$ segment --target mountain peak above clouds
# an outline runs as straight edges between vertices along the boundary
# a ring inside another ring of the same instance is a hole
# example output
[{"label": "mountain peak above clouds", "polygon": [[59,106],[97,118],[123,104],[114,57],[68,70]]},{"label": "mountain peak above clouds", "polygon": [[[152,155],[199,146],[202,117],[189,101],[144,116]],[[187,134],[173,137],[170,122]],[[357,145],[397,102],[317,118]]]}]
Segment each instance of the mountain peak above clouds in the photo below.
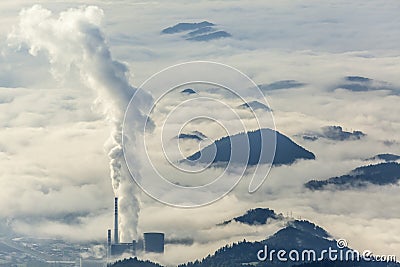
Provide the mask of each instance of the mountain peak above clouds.
[{"label": "mountain peak above clouds", "polygon": [[161,31],[162,34],[172,34],[187,31],[197,30],[202,28],[215,26],[216,25],[212,23],[207,21],[201,21],[203,22],[185,23],[179,23],[173,26],[166,28]]},{"label": "mountain peak above clouds", "polygon": [[331,126],[326,126],[321,128],[321,130],[316,131],[312,131],[302,134],[302,138],[305,140],[311,141],[315,141],[319,139],[320,138],[322,138],[335,141],[342,141],[359,140],[366,136],[367,135],[363,132],[358,130],[355,130],[351,132],[345,130],[340,126],[335,125]]},{"label": "mountain peak above clouds", "polygon": [[330,189],[337,190],[353,189],[362,188],[368,185],[382,185],[397,184],[400,180],[400,164],[396,162],[384,162],[382,163],[359,167],[344,175],[330,178],[326,180],[312,180],[306,183],[305,187],[311,190],[322,190],[330,188]]},{"label": "mountain peak above clouds", "polygon": [[191,88],[187,88],[183,90],[180,92],[183,94],[189,95],[198,93],[193,89]]},{"label": "mountain peak above clouds", "polygon": [[[271,129],[265,128],[258,130],[235,134],[236,135],[222,137],[221,139],[215,141],[210,145],[195,153],[188,157],[187,159],[193,161],[199,160],[201,164],[210,162],[215,163],[233,163],[246,164],[246,162],[235,162],[242,159],[231,158],[232,148],[230,143],[238,144],[245,136],[249,142],[248,147],[242,149],[249,149],[249,155],[247,165],[253,165],[267,163],[271,163],[267,155],[263,157],[260,149],[271,149],[270,145],[275,143],[275,136],[276,138],[276,149],[272,164],[274,165],[291,164],[300,159],[315,159],[315,155],[297,144],[285,135]],[[216,147],[216,155],[214,153]]]},{"label": "mountain peak above clouds", "polygon": [[190,22],[192,23],[185,22],[179,23],[173,26],[168,27],[162,30],[160,34],[181,34],[181,38],[190,41],[209,41],[224,38],[231,37],[232,35],[224,30],[218,29],[216,24],[206,21],[200,22]]},{"label": "mountain peak above clouds", "polygon": [[398,95],[399,93],[399,88],[396,88],[391,84],[387,82],[366,77],[360,76],[346,76],[333,88],[336,89],[342,89],[354,92],[358,92],[381,91],[388,91],[392,94]]},{"label": "mountain peak above clouds", "polygon": [[262,225],[266,224],[271,220],[279,220],[283,219],[283,215],[281,214],[276,214],[274,210],[267,208],[257,208],[246,211],[246,213],[242,215],[226,221],[218,225],[226,225],[234,221],[237,222],[249,225]]},{"label": "mountain peak above clouds", "polygon": [[246,103],[245,103],[239,106],[239,108],[245,109],[258,110],[264,110],[269,112],[272,111],[268,106],[258,101],[251,101]]}]

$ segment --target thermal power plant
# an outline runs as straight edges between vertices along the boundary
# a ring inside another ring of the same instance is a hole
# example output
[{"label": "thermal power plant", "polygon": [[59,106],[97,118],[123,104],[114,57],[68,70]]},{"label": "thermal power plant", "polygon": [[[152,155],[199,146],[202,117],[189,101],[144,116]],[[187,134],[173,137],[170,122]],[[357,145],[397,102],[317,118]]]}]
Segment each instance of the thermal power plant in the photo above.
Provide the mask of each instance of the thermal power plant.
[{"label": "thermal power plant", "polygon": [[117,244],[119,243],[119,239],[118,226],[118,199],[119,198],[115,197],[114,208],[114,243]]},{"label": "thermal power plant", "polygon": [[108,257],[113,257],[125,254],[135,255],[139,252],[152,253],[164,253],[164,241],[165,237],[164,233],[156,232],[148,232],[143,234],[143,239],[134,240],[130,243],[126,243],[120,242],[119,238],[118,217],[118,199],[116,196],[114,203],[114,242],[112,242],[112,235],[111,237],[112,230],[108,228],[107,235],[107,251]]},{"label": "thermal power plant", "polygon": [[111,231],[112,230],[108,229],[107,236],[107,240],[108,250],[109,256],[114,256],[121,255],[126,253],[128,254],[135,255],[136,253],[136,242],[134,241],[131,243],[123,243],[119,242],[119,238],[118,219],[118,199],[119,198],[115,197],[114,206],[114,243],[111,243]]},{"label": "thermal power plant", "polygon": [[147,232],[149,233],[144,233],[144,248],[145,252],[162,253],[164,252],[164,233],[152,232]]}]

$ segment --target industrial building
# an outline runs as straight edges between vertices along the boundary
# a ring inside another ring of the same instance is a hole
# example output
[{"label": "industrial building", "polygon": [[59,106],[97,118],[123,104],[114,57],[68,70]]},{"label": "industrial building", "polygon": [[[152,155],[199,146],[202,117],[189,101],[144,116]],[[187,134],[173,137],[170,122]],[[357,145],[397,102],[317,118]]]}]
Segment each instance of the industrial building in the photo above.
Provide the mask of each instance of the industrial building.
[{"label": "industrial building", "polygon": [[133,256],[142,251],[149,253],[164,253],[164,242],[165,238],[164,233],[156,232],[148,232],[143,234],[143,239],[134,240],[130,243],[124,243],[120,242],[119,238],[118,219],[118,199],[119,198],[115,197],[114,206],[114,242],[112,242],[112,233],[111,229],[108,229],[107,234],[107,251],[108,257],[112,257],[117,256],[124,254],[129,254]]},{"label": "industrial building", "polygon": [[148,233],[144,233],[144,251],[147,252],[160,253],[164,253],[164,233],[150,232]]}]

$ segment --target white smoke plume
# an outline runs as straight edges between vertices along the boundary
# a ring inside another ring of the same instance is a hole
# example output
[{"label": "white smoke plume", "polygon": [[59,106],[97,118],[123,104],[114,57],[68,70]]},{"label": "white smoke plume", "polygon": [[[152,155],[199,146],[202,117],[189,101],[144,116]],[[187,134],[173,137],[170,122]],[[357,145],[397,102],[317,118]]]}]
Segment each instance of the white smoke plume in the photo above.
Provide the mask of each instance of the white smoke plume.
[{"label": "white smoke plume", "polygon": [[[103,12],[100,8],[92,6],[69,9],[59,14],[58,18],[53,16],[52,12],[38,5],[20,11],[20,19],[18,27],[10,34],[10,40],[27,45],[31,54],[35,56],[41,50],[48,55],[52,67],[52,71],[56,78],[60,78],[73,67],[78,69],[81,80],[88,87],[94,90],[98,96],[96,103],[100,103],[104,111],[104,115],[111,124],[113,129],[110,139],[105,146],[109,156],[112,182],[115,195],[119,197],[120,215],[119,225],[121,241],[130,241],[137,237],[137,228],[139,208],[139,203],[136,186],[130,179],[130,175],[123,156],[122,145],[122,124],[124,112],[135,90],[129,83],[129,71],[125,65],[113,59],[101,28]],[[135,169],[135,176],[139,174]]]}]

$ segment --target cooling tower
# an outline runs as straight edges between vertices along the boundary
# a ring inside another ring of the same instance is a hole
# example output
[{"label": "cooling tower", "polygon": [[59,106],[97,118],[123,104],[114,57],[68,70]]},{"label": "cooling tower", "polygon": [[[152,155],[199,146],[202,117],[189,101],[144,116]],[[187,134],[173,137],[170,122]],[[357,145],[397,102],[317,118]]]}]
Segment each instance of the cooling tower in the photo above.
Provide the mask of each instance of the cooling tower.
[{"label": "cooling tower", "polygon": [[149,233],[144,233],[144,248],[145,252],[163,253],[164,251],[164,233],[152,232],[147,232]]}]

